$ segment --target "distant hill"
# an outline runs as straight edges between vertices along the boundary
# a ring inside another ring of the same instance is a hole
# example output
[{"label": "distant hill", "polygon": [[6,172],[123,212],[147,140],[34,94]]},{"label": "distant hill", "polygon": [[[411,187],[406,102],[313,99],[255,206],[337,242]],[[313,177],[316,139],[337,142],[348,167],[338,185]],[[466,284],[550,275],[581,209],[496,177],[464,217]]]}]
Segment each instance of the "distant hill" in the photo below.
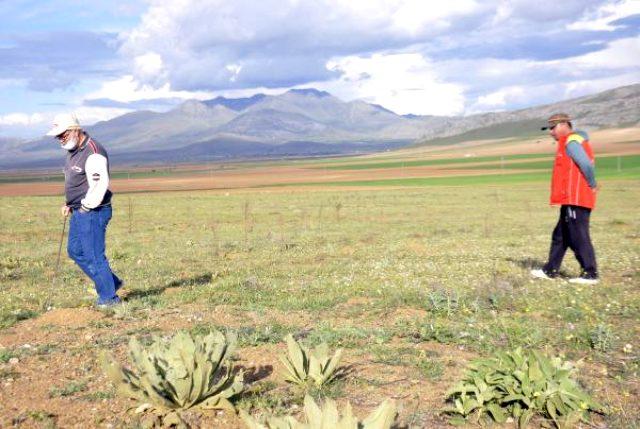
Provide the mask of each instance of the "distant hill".
[{"label": "distant hill", "polygon": [[[130,113],[87,127],[89,133],[107,146],[114,161],[126,163],[193,162],[204,160],[256,157],[324,155],[368,152],[416,144],[448,144],[463,141],[540,134],[539,127],[551,113],[561,111],[570,113],[579,127],[604,128],[640,125],[640,83],[576,99],[514,111],[498,112],[458,117],[399,115],[381,106],[360,101],[345,102],[327,92],[314,89],[293,89],[278,95],[257,94],[251,97],[234,99],[222,97],[204,101],[190,100],[165,113],[142,111]],[[15,139],[0,139],[0,168],[9,169],[60,164],[61,151],[50,137],[26,143]]]},{"label": "distant hill", "polygon": [[597,94],[559,102],[551,104],[512,111],[481,114],[464,117],[455,117],[445,118],[444,123],[439,126],[435,124],[430,128],[430,132],[418,141],[422,144],[430,144],[436,140],[442,143],[442,137],[459,136],[446,141],[454,142],[469,140],[531,135],[539,132],[539,126],[547,118],[554,113],[563,112],[569,113],[574,119],[575,126],[579,128],[595,129],[640,126],[640,84],[636,84],[605,91]]}]

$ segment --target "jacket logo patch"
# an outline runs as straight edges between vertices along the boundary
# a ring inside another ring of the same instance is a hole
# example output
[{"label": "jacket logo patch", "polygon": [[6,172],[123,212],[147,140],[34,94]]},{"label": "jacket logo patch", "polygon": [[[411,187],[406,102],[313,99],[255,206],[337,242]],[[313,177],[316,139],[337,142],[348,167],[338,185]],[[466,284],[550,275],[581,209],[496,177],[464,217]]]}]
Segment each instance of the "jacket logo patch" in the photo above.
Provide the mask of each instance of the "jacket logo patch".
[{"label": "jacket logo patch", "polygon": [[73,165],[75,166],[72,166],[71,168],[74,172],[81,173],[83,171],[81,167],[77,166]]}]

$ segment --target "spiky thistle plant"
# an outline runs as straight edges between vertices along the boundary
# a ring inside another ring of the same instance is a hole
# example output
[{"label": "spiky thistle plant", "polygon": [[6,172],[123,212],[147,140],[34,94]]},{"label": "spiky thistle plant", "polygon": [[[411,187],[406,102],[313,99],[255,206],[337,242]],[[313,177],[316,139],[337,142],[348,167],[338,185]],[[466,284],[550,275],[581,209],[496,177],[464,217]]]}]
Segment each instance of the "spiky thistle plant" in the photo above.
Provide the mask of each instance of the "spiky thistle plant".
[{"label": "spiky thistle plant", "polygon": [[308,385],[310,382],[319,388],[332,380],[339,374],[338,367],[342,354],[342,349],[338,349],[333,356],[329,356],[329,350],[327,344],[323,343],[311,350],[301,345],[290,334],[285,337],[285,341],[287,345],[287,354],[279,356],[285,368],[285,381],[301,385]]},{"label": "spiky thistle plant", "polygon": [[137,401],[140,405],[135,411],[139,413],[151,412],[167,421],[180,421],[179,411],[193,408],[204,409],[222,409],[235,410],[229,399],[242,392],[244,388],[242,371],[233,376],[229,359],[235,348],[237,337],[233,334],[224,335],[216,330],[207,335],[193,337],[185,332],[179,332],[167,341],[154,336],[151,346],[143,347],[138,340],[133,337],[129,344],[130,369],[119,365],[112,356],[106,353],[101,354],[101,363],[108,377],[115,385],[119,394]]},{"label": "spiky thistle plant", "polygon": [[300,422],[292,416],[282,417],[270,416],[257,421],[243,410],[240,411],[240,417],[249,429],[387,429],[391,428],[397,416],[396,404],[388,399],[384,401],[361,422],[353,414],[350,403],[348,403],[341,417],[334,400],[326,399],[322,407],[318,406],[311,396],[307,395],[304,400],[304,422]]}]

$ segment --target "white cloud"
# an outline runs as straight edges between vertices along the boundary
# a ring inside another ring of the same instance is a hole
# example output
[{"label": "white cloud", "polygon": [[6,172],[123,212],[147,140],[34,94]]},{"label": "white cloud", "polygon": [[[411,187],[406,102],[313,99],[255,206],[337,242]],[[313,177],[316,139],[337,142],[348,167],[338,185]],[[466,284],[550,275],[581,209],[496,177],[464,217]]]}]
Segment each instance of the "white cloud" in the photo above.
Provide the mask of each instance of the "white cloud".
[{"label": "white cloud", "polygon": [[[247,0],[149,0],[150,7],[137,27],[123,36],[122,54],[136,61],[132,79],[148,86],[145,90],[128,88],[128,94],[155,94],[156,88],[165,97],[180,93],[177,97],[200,98],[248,91],[248,96],[261,88],[319,87],[347,100],[360,98],[377,103],[400,113],[459,114],[473,108],[509,108],[513,102],[525,103],[526,86],[540,87],[555,77],[564,84],[568,80],[583,80],[610,56],[608,68],[616,70],[633,61],[620,52],[634,49],[633,42],[607,47],[612,50],[573,60],[574,70],[559,62],[535,60],[537,52],[531,52],[530,59],[508,59],[508,52],[521,56],[529,36],[539,50],[545,36],[578,20],[587,21],[596,15],[612,19],[627,16],[635,10],[628,1],[612,3],[601,0],[566,0],[560,3],[546,4],[529,0],[450,0],[440,3],[417,0],[321,0],[312,2],[267,0],[257,3]],[[480,39],[494,45],[501,58],[465,58],[465,51],[457,60],[455,55],[468,44],[472,50]],[[454,52],[443,57],[436,54],[449,48]],[[201,97],[193,94],[204,90],[206,94]],[[620,5],[625,11],[615,12]]]},{"label": "white cloud", "polygon": [[490,22],[494,25],[508,25],[509,21],[514,22],[517,27],[524,22],[537,23],[541,26],[545,23],[565,22],[571,20],[584,14],[589,14],[593,8],[597,8],[605,2],[601,0],[570,0],[556,1],[544,0],[540,1],[528,0],[499,0],[486,2],[496,8],[495,18]]},{"label": "white cloud", "polygon": [[568,99],[579,97],[596,93],[622,86],[636,84],[640,81],[638,73],[628,73],[624,74],[617,74],[613,76],[609,76],[598,79],[594,79],[578,80],[570,82],[564,85],[564,93],[563,98]]},{"label": "white cloud", "polygon": [[567,29],[572,30],[612,31],[619,27],[612,24],[614,21],[636,14],[640,14],[640,1],[636,0],[623,0],[603,5],[593,12],[588,14],[577,21],[567,25]]},{"label": "white cloud", "polygon": [[105,98],[121,102],[130,102],[140,100],[149,100],[165,98],[196,99],[204,100],[212,98],[213,93],[208,91],[173,91],[170,84],[166,83],[157,88],[151,85],[138,82],[131,74],[120,78],[104,82],[99,89],[85,95],[83,99],[98,99]]},{"label": "white cloud", "polygon": [[[580,56],[560,61],[560,63],[569,63],[573,64],[577,67],[595,69],[612,69],[635,68],[640,69],[640,36],[633,38],[628,38],[616,40],[610,43],[605,49]],[[640,70],[637,75],[640,81]]]},{"label": "white cloud", "polygon": [[0,88],[8,88],[17,87],[23,85],[24,81],[23,79],[13,78],[14,79],[0,78]]},{"label": "white cloud", "polygon": [[230,82],[235,82],[238,76],[242,69],[242,65],[236,64],[229,64],[224,67],[228,70],[228,71],[232,73],[232,76],[230,78]]},{"label": "white cloud", "polygon": [[640,37],[629,38],[612,41],[599,51],[573,57],[550,61],[498,60],[487,59],[479,60],[454,61],[439,69],[439,73],[462,79],[467,70],[474,69],[473,77],[477,78],[481,89],[475,99],[468,99],[466,113],[476,113],[504,109],[526,107],[579,97],[625,85],[640,83]]},{"label": "white cloud", "polygon": [[[135,27],[119,35],[120,54],[127,61],[128,69],[111,66],[114,37],[99,37],[82,45],[86,51],[100,53],[87,67],[94,80],[97,69],[105,79],[97,89],[78,97],[78,92],[89,85],[84,77],[56,69],[51,54],[64,45],[64,36],[44,44],[40,39],[17,46],[12,55],[1,58],[7,69],[12,64],[20,73],[0,80],[0,87],[12,96],[5,97],[2,112],[25,111],[0,116],[0,126],[35,129],[56,112],[26,113],[31,106],[35,112],[45,103],[57,104],[57,93],[45,99],[30,98],[25,82],[34,82],[34,72],[24,72],[26,52],[30,52],[44,86],[51,80],[72,80],[75,89],[60,93],[60,103],[78,107],[90,99],[108,99],[123,103],[159,99],[167,103],[135,104],[163,108],[180,99],[209,99],[219,95],[234,97],[280,93],[292,87],[314,87],[328,91],[345,100],[363,99],[402,113],[449,115],[527,106],[585,94],[640,81],[640,39],[613,22],[640,13],[640,0],[566,0],[559,2],[524,0],[449,0],[440,3],[421,0],[263,0],[146,0],[148,7]],[[130,109],[85,106],[77,108],[86,123],[109,119]],[[14,94],[24,93],[30,104],[10,104]],[[578,56],[574,54],[604,45],[601,50]],[[119,103],[97,102],[93,106],[106,106]]]},{"label": "white cloud", "polygon": [[507,104],[511,104],[522,101],[525,96],[527,95],[523,87],[519,86],[514,86],[510,87],[507,87],[479,97],[476,107],[488,110],[500,109],[504,108]]},{"label": "white cloud", "polygon": [[5,126],[30,126],[38,124],[44,123],[45,119],[45,116],[39,113],[25,114],[27,113],[8,113],[10,114],[0,115],[0,125]]},{"label": "white cloud", "polygon": [[422,0],[409,0],[400,3],[391,16],[392,24],[395,30],[400,33],[407,33],[411,35],[422,33],[425,28],[432,28],[445,29],[450,27],[451,23],[450,18],[456,15],[465,15],[472,14],[479,6],[474,0],[450,0],[446,2],[429,2]]},{"label": "white cloud", "polygon": [[0,116],[0,126],[3,135],[10,135],[31,138],[44,135],[44,133],[50,129],[55,116],[60,113],[75,113],[81,125],[88,126],[95,124],[96,122],[108,120],[124,114],[130,112],[130,109],[92,107],[82,106],[83,107],[73,108],[63,110],[31,113],[16,112]]},{"label": "white cloud", "polygon": [[[314,87],[325,90],[345,100],[361,99],[381,105],[401,114],[412,113],[416,114],[455,115],[506,109],[554,101],[560,97],[585,95],[588,88],[603,90],[634,82],[634,70],[640,70],[640,38],[629,38],[611,42],[600,51],[561,60],[545,61],[488,58],[480,59],[452,60],[436,62],[419,53],[382,53],[364,56],[360,55],[337,56],[325,63],[325,67],[337,77],[333,79],[313,81],[294,86]],[[89,94],[86,98],[107,98],[124,102],[154,98],[209,99],[219,95],[230,97],[249,96],[259,92],[270,94],[280,93],[292,85],[273,88],[255,86],[215,91],[175,91],[168,82],[157,88],[149,84],[139,83],[132,75],[104,83],[99,91]],[[244,66],[238,62],[229,62],[224,67],[226,72],[235,77],[241,75]],[[640,81],[640,75],[636,75],[635,82]],[[352,7],[369,7],[357,4]]]},{"label": "white cloud", "polygon": [[131,109],[119,108],[95,107],[84,106],[73,109],[73,113],[75,113],[81,125],[92,125],[100,121],[105,121],[132,111]]},{"label": "white cloud", "polygon": [[163,73],[163,64],[161,56],[154,52],[150,52],[142,55],[139,55],[134,58],[134,73],[144,79],[153,81],[162,79]]},{"label": "white cloud", "polygon": [[341,77],[333,81],[317,83],[313,85],[330,92],[345,100],[362,99],[368,102],[379,104],[399,114],[412,113],[416,114],[451,115],[462,113],[464,106],[463,90],[461,86],[442,82],[435,72],[431,63],[420,54],[376,54],[370,57],[362,57],[352,56],[335,59],[326,64],[328,68],[341,73]]},{"label": "white cloud", "polygon": [[486,12],[486,7],[480,7],[476,0],[454,0],[438,3],[415,0],[360,0],[347,2],[340,0],[300,1],[265,1],[257,3],[249,0],[224,1],[180,0],[152,0],[139,26],[122,36],[123,45],[120,51],[138,65],[134,70],[135,79],[157,86],[169,81],[173,88],[190,90],[201,89],[217,90],[260,86],[273,87],[293,86],[313,81],[329,80],[334,76],[323,66],[329,58],[353,55],[367,55],[373,51],[402,48],[415,43],[422,43],[437,35],[442,34],[458,23],[458,17],[472,17]]}]

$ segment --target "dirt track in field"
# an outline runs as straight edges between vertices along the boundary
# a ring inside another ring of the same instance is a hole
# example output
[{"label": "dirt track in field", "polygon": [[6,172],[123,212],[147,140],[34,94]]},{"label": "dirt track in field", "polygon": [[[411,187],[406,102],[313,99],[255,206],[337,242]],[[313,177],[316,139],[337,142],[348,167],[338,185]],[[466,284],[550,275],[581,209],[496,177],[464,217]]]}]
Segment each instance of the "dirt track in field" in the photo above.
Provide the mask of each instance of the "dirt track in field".
[{"label": "dirt track in field", "polygon": [[[387,169],[349,170],[339,171],[335,170],[307,169],[296,167],[269,167],[225,172],[215,172],[210,175],[204,174],[198,174],[183,176],[152,178],[126,179],[116,179],[112,181],[111,188],[115,193],[128,192],[194,190],[211,189],[228,190],[265,187],[276,185],[294,185],[298,183],[318,183],[350,181],[408,178],[458,176],[469,175],[482,175],[500,172],[498,170],[470,170],[458,169],[444,170],[433,167],[414,167]],[[64,191],[62,183],[17,183],[0,185],[0,196],[37,195],[61,195]]]}]

